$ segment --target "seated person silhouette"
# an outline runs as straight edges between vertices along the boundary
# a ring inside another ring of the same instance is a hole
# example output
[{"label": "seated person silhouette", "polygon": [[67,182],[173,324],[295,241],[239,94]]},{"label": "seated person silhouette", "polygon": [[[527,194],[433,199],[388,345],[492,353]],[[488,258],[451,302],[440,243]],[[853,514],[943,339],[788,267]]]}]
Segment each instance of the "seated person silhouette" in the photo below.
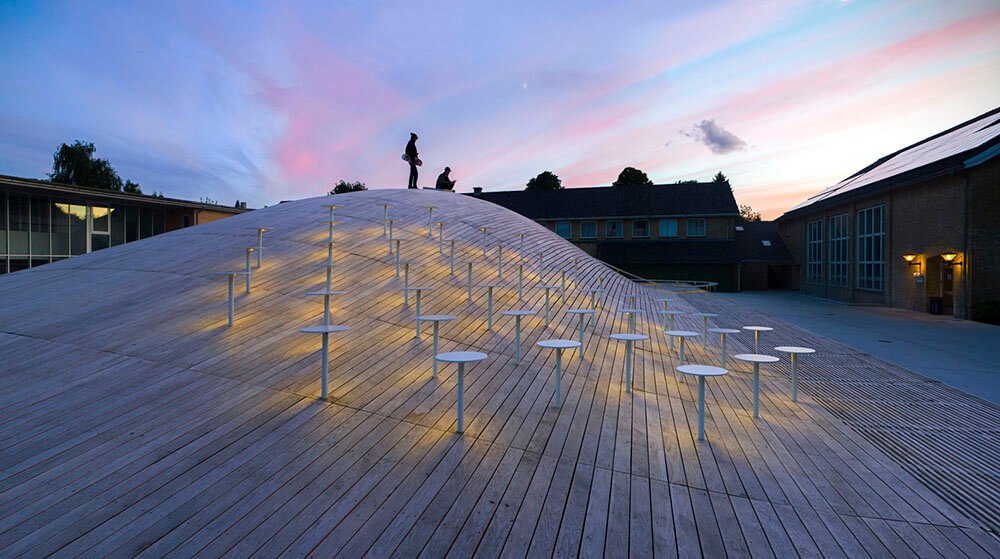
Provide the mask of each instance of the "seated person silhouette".
[{"label": "seated person silhouette", "polygon": [[444,171],[438,176],[436,183],[436,188],[444,190],[452,190],[454,186],[457,181],[449,179],[449,174],[451,170],[450,167],[445,167]]}]

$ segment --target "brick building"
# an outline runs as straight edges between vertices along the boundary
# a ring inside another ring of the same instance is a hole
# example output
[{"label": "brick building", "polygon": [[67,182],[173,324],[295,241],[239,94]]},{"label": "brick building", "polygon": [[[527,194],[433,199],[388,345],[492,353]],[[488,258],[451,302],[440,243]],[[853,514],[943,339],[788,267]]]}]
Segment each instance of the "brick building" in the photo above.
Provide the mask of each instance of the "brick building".
[{"label": "brick building", "polygon": [[144,238],[176,229],[213,221],[248,211],[247,209],[109,190],[75,186],[39,180],[0,175],[0,274],[12,272]]},{"label": "brick building", "polygon": [[478,192],[474,195],[517,212],[542,224],[588,253],[612,265],[647,279],[662,280],[697,280],[718,282],[720,290],[738,290],[740,261],[733,230],[739,213],[731,188],[727,184],[707,183],[680,184],[576,188],[542,191],[516,191]]},{"label": "brick building", "polygon": [[965,318],[975,304],[1000,300],[1000,156],[1000,107],[884,157],[794,207],[778,219],[779,229],[795,260],[794,287],[808,294],[858,304],[877,304],[921,311],[939,312]]}]

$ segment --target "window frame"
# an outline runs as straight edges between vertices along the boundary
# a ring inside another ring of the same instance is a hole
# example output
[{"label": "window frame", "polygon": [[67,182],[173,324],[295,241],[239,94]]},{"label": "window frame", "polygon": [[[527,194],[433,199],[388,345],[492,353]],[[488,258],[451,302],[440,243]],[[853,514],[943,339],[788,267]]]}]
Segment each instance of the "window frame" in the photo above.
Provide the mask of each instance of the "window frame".
[{"label": "window frame", "polygon": [[[707,226],[705,218],[687,218],[686,235],[688,237],[703,237],[707,236]],[[699,233],[692,233],[692,224],[700,224],[701,232]]]},{"label": "window frame", "polygon": [[[581,221],[580,226],[580,239],[597,239],[597,221],[589,220],[591,221]],[[593,231],[592,235],[584,235],[585,230],[588,226],[592,227]]]},{"label": "window frame", "polygon": [[849,214],[845,212],[830,217],[828,221],[828,264],[828,280],[831,286],[849,287],[849,272],[850,268],[849,263],[850,232],[849,225]]},{"label": "window frame", "polygon": [[[885,292],[885,231],[884,204],[858,210],[856,218],[857,244],[857,264],[856,281],[857,289],[870,291]],[[876,246],[878,255],[875,259]]]},{"label": "window frame", "polygon": [[[572,231],[572,221],[559,221],[554,223],[554,232],[562,238],[567,239],[572,239],[573,236]],[[568,235],[564,235],[559,231],[561,226],[568,227]]]},{"label": "window frame", "polygon": [[[674,218],[665,219],[658,219],[658,233],[659,237],[664,238],[676,238],[679,236],[678,229],[678,220]],[[664,225],[673,224],[673,234],[664,234]]]},{"label": "window frame", "polygon": [[[605,223],[605,238],[610,239],[619,239],[623,238],[623,220],[607,220]],[[617,224],[617,229],[618,231],[616,235],[612,235],[610,229],[613,224]]]},{"label": "window frame", "polygon": [[806,222],[806,278],[808,282],[815,283],[821,283],[823,279],[823,218],[811,220]]},{"label": "window frame", "polygon": [[[650,238],[650,228],[648,219],[644,219],[640,220],[632,220],[632,238]],[[645,234],[636,234],[636,226],[641,223],[641,224],[645,224]]]}]

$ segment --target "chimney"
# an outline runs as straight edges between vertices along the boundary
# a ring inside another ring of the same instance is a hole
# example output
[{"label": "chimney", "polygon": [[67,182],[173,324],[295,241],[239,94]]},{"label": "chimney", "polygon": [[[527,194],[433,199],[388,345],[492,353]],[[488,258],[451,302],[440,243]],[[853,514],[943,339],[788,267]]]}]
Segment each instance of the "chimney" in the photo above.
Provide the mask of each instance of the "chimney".
[{"label": "chimney", "polygon": [[478,195],[477,196],[481,194],[483,189],[482,187],[473,187],[474,195]]},{"label": "chimney", "polygon": [[240,204],[240,208],[242,209],[246,209],[247,206],[245,201],[241,201]]}]

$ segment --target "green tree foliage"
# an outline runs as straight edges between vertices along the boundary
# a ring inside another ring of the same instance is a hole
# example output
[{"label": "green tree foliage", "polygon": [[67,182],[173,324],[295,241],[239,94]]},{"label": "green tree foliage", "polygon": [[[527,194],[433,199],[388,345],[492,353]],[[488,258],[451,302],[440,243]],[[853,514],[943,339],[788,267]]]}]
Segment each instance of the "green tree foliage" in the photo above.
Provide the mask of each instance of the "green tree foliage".
[{"label": "green tree foliage", "polygon": [[329,195],[340,194],[359,191],[366,191],[367,189],[366,185],[361,181],[351,182],[345,181],[341,179],[336,183],[334,187],[329,193]]},{"label": "green tree foliage", "polygon": [[739,210],[740,214],[738,218],[740,222],[759,222],[762,220],[759,212],[754,211],[750,205],[739,205]]},{"label": "green tree foliage", "polygon": [[53,163],[52,172],[48,174],[49,179],[55,182],[73,185],[137,193],[142,193],[139,184],[129,180],[124,182],[107,160],[93,157],[96,149],[93,143],[85,143],[78,140],[71,145],[63,143],[53,155]]},{"label": "green tree foliage", "polygon": [[617,179],[612,185],[613,186],[648,185],[653,184],[645,172],[642,171],[633,167],[627,167],[622,170]]},{"label": "green tree foliage", "polygon": [[556,175],[550,171],[546,171],[527,181],[526,190],[555,190],[563,188],[560,180],[557,175]]}]

